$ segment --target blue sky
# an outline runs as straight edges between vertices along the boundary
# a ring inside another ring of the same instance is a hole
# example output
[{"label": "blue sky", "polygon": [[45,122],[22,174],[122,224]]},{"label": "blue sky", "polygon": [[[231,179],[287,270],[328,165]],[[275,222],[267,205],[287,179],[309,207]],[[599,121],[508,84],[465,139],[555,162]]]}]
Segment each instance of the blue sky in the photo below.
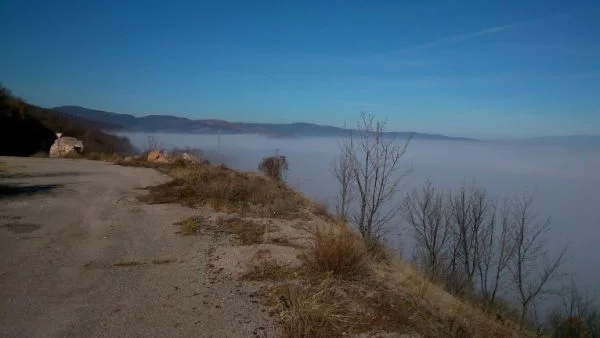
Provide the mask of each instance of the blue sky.
[{"label": "blue sky", "polygon": [[389,129],[417,131],[486,138],[503,138],[548,135],[600,134],[600,1],[484,1],[394,2],[226,1],[51,1],[3,0],[0,4],[0,28],[5,41],[0,51],[0,82],[28,101],[42,106],[73,105],[137,115],[168,114],[197,118],[218,118],[235,121],[278,122],[300,121],[337,125],[354,122],[361,111],[369,111],[388,121]]}]

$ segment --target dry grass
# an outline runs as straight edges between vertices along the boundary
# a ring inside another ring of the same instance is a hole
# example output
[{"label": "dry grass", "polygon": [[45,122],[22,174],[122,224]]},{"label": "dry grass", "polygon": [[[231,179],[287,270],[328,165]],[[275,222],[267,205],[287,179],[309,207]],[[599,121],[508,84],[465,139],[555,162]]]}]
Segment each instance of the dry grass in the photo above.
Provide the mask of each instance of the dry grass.
[{"label": "dry grass", "polygon": [[195,207],[207,205],[211,205],[216,211],[236,213],[243,215],[273,218],[294,219],[301,216],[306,200],[284,183],[258,174],[237,172],[223,166],[205,165],[187,165],[179,167],[175,167],[171,164],[168,171],[175,179],[164,184],[149,188],[150,194],[143,199],[149,203],[180,203],[187,206]]},{"label": "dry grass", "polygon": [[236,217],[231,218],[220,218],[218,221],[218,225],[233,231],[240,245],[249,245],[266,243],[267,225],[257,223],[253,221]]},{"label": "dry grass", "polygon": [[419,334],[434,337],[440,336],[457,337],[522,337],[535,336],[530,332],[519,332],[517,326],[511,321],[498,319],[493,315],[487,314],[477,306],[452,296],[441,287],[430,282],[420,271],[396,258],[388,264],[377,264],[373,266],[374,280],[388,291],[389,299],[398,299],[410,307],[412,314],[410,318],[412,325],[419,328]]},{"label": "dry grass", "polygon": [[392,258],[382,261],[373,260],[360,237],[346,226],[336,224],[327,229],[315,230],[313,245],[304,252],[304,266],[296,269],[289,269],[261,254],[262,264],[250,269],[243,279],[257,281],[277,281],[268,291],[271,304],[279,314],[284,336],[303,337],[339,337],[357,334],[389,333],[400,334],[418,334],[424,337],[515,337],[528,336],[529,332],[519,332],[513,323],[499,320],[471,304],[456,298],[426,279],[424,275],[398,258]]},{"label": "dry grass", "polygon": [[[257,174],[237,172],[222,166],[179,164],[149,164],[169,174],[174,178],[171,182],[149,189],[150,194],[145,198],[148,203],[179,203],[193,207],[209,205],[218,211],[234,213],[242,217],[221,218],[217,225],[234,232],[240,245],[251,245],[276,242],[268,239],[269,230],[266,225],[243,217],[297,219],[306,216],[306,211],[329,224],[314,231],[313,241],[303,254],[304,264],[301,268],[290,268],[280,261],[276,261],[267,250],[260,250],[254,258],[258,261],[242,276],[242,280],[267,282],[270,301],[279,315],[284,336],[299,337],[338,337],[364,333],[384,332],[418,334],[424,337],[515,337],[530,336],[529,332],[519,332],[513,322],[499,320],[474,305],[456,298],[428,280],[422,273],[388,252],[386,248],[369,249],[358,235],[328,212],[326,205],[310,202],[282,182]],[[189,221],[189,233],[196,233],[199,223]],[[280,238],[281,245],[286,243],[286,238]]]},{"label": "dry grass", "polygon": [[350,315],[347,305],[336,294],[332,286],[334,282],[332,278],[325,278],[317,285],[304,285],[289,283],[274,289],[272,293],[272,302],[278,306],[280,312],[283,336],[288,337],[335,337],[342,336],[353,324],[354,317]]},{"label": "dry grass", "polygon": [[0,172],[4,172],[7,171],[7,166],[5,162],[1,162],[0,160]]},{"label": "dry grass", "polygon": [[306,253],[306,264],[309,269],[319,272],[331,272],[334,276],[344,278],[356,278],[365,275],[368,260],[367,249],[360,237],[345,226],[333,226],[328,229],[317,229],[315,233],[314,244]]},{"label": "dry grass", "polygon": [[179,230],[180,229],[178,233],[183,236],[188,236],[197,234],[201,224],[202,224],[202,219],[198,216],[194,216],[173,224],[179,226]]},{"label": "dry grass", "polygon": [[446,304],[443,309],[435,305],[436,300],[431,298],[427,286],[420,291],[408,290],[402,285],[386,285],[372,279],[360,282],[348,282],[329,276],[321,276],[297,280],[271,289],[270,294],[271,303],[279,313],[284,336],[303,337],[340,337],[354,334],[384,332],[400,334],[416,333],[424,337],[527,337],[528,333],[519,333],[516,328],[505,325],[468,306],[457,304]]},{"label": "dry grass", "polygon": [[411,323],[411,308],[404,302],[399,299],[391,298],[391,294],[378,286],[364,283],[357,284],[340,281],[329,274],[325,274],[298,282],[293,282],[276,287],[271,290],[271,301],[280,311],[281,324],[285,336],[296,337],[341,337],[355,334],[381,332],[409,333],[415,331]]}]

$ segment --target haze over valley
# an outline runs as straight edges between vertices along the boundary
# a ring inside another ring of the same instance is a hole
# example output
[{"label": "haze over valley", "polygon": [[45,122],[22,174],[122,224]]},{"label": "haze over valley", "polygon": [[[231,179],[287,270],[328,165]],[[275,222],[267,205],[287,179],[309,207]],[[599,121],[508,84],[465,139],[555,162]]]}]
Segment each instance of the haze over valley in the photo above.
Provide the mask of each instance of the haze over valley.
[{"label": "haze over valley", "polygon": [[[549,248],[558,251],[568,244],[569,256],[568,270],[576,275],[577,282],[588,291],[600,293],[600,270],[591,267],[590,262],[600,261],[600,251],[595,249],[600,241],[600,175],[600,146],[542,145],[534,143],[414,140],[410,143],[404,164],[414,170],[403,181],[400,194],[404,195],[414,188],[420,188],[427,178],[442,189],[454,188],[463,182],[476,181],[499,198],[536,190],[535,209],[541,221],[548,216],[552,220]],[[317,200],[326,202],[330,208],[334,209],[338,185],[330,171],[332,162],[340,151],[338,145],[343,139],[318,137],[287,139],[279,139],[256,135],[207,135],[140,133],[125,133],[119,135],[128,136],[137,147],[147,148],[148,137],[153,137],[164,149],[192,147],[202,149],[210,160],[242,170],[256,171],[260,159],[278,152],[288,157],[290,168],[287,180],[290,184]],[[398,229],[398,224],[402,222],[398,218],[392,226],[390,239],[396,248],[404,247],[404,254],[410,258],[411,234],[407,228]]]},{"label": "haze over valley", "polygon": [[521,337],[586,338],[600,335],[600,0],[553,1],[298,1],[168,2],[140,0],[79,2],[4,0],[0,2],[0,29],[7,39],[0,53],[0,252],[0,300],[0,336],[331,337]]}]

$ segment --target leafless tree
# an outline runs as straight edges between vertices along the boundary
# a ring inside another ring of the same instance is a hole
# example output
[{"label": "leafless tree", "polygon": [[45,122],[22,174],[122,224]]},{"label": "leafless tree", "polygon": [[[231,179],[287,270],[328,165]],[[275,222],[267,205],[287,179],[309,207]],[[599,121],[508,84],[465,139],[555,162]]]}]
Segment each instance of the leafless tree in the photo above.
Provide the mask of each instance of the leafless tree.
[{"label": "leafless tree", "polygon": [[415,241],[417,258],[421,263],[426,271],[432,279],[437,279],[443,267],[443,251],[447,244],[447,240],[449,236],[448,219],[444,201],[444,195],[436,190],[430,180],[427,180],[421,191],[414,190],[407,194],[401,205],[401,213],[403,218],[412,230]]},{"label": "leafless tree", "polygon": [[544,295],[559,294],[560,290],[556,289],[553,284],[563,276],[559,269],[565,258],[566,248],[562,249],[555,257],[550,258],[546,250],[546,244],[544,236],[550,229],[550,220],[548,219],[541,223],[536,220],[536,215],[532,212],[533,194],[526,193],[514,200],[511,217],[513,224],[512,232],[515,248],[509,267],[521,307],[519,325],[522,330],[532,304],[536,299]]},{"label": "leafless tree", "polygon": [[482,252],[482,241],[485,240],[486,230],[486,224],[489,225],[491,213],[493,208],[491,203],[484,188],[477,186],[474,182],[468,186],[463,183],[454,194],[450,195],[449,200],[450,226],[452,230],[452,237],[453,242],[451,259],[454,265],[454,273],[461,277],[462,282],[457,285],[459,287],[456,291],[460,293],[469,293],[473,291],[476,272]]},{"label": "leafless tree", "polygon": [[483,299],[484,305],[491,307],[495,305],[496,299],[499,291],[503,284],[505,277],[505,273],[514,253],[515,246],[512,237],[510,217],[511,212],[509,203],[506,198],[500,207],[495,203],[492,204],[490,213],[491,215],[481,235],[481,249],[477,258],[477,264],[480,289]]},{"label": "leafless tree", "polygon": [[362,113],[358,125],[358,130],[352,135],[348,141],[342,144],[341,151],[347,154],[351,177],[351,183],[356,190],[357,204],[356,210],[351,215],[352,220],[357,226],[364,240],[370,245],[377,243],[385,233],[383,226],[391,221],[397,214],[398,208],[387,207],[398,191],[400,182],[411,170],[402,167],[402,161],[410,141],[410,137],[403,142],[399,142],[385,133],[385,123],[376,121],[373,115]]},{"label": "leafless tree", "polygon": [[339,184],[339,190],[336,205],[336,212],[337,216],[344,220],[348,220],[350,204],[355,196],[354,186],[352,182],[353,175],[352,174],[349,150],[345,145],[341,144],[340,147],[340,153],[333,162],[330,171]]}]

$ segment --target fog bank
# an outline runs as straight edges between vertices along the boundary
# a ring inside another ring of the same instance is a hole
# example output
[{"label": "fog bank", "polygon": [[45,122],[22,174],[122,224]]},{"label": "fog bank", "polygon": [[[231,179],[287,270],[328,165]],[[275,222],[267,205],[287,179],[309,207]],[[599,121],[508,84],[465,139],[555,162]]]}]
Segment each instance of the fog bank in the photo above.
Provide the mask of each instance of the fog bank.
[{"label": "fog bank", "polygon": [[[517,194],[527,190],[536,189],[535,209],[540,219],[551,217],[552,225],[548,248],[558,250],[568,244],[568,260],[565,267],[569,272],[577,272],[577,282],[583,289],[600,293],[600,194],[600,147],[555,146],[493,143],[488,142],[434,141],[417,140],[412,142],[405,157],[405,164],[414,170],[402,183],[402,196],[411,189],[420,187],[427,178],[431,179],[436,186],[442,188],[453,188],[465,181],[475,180],[492,194],[501,197],[507,194]],[[243,170],[255,170],[261,158],[274,154],[276,150],[288,157],[290,168],[287,179],[290,184],[315,200],[327,202],[333,208],[337,185],[329,171],[330,164],[338,152],[339,139],[318,138],[279,139],[253,135],[200,135],[152,134],[163,148],[184,147],[201,148],[213,162],[222,162],[233,168]],[[410,233],[392,225],[391,242],[396,246],[401,237],[406,242],[410,240]],[[149,133],[126,134],[137,147],[146,148]]]}]

